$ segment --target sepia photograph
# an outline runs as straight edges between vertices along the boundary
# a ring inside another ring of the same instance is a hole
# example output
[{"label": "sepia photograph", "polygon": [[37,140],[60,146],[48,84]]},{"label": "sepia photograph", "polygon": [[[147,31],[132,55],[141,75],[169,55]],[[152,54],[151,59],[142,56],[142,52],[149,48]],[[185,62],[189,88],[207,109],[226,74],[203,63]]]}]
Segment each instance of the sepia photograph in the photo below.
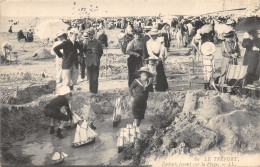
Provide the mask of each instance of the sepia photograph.
[{"label": "sepia photograph", "polygon": [[260,167],[260,0],[0,0],[0,124],[0,167],[55,166],[70,167],[106,166],[147,167]]}]

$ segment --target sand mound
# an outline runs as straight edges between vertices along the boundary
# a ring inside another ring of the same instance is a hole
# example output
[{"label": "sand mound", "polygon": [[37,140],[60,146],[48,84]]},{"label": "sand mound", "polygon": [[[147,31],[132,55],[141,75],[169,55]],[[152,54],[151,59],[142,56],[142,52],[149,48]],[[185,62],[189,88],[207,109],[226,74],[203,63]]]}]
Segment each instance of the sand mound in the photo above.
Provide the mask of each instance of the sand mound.
[{"label": "sand mound", "polygon": [[260,130],[259,121],[260,115],[259,113],[255,113],[249,112],[245,110],[236,110],[226,114],[220,115],[210,120],[207,126],[208,127],[213,130],[220,134],[223,138],[221,143],[220,146],[221,150],[225,151],[246,152],[251,152],[259,151],[260,141],[259,143]]},{"label": "sand mound", "polygon": [[230,95],[228,94],[220,94],[216,92],[212,91],[208,92],[202,91],[190,91],[186,93],[185,103],[184,101],[184,103],[183,112],[197,114],[207,119],[209,119],[223,113],[226,113],[231,111],[235,109],[234,103],[231,99]]},{"label": "sand mound", "polygon": [[[223,94],[213,91],[197,90],[199,91],[188,91],[183,99],[184,104],[178,100],[179,95],[169,92],[169,96],[162,101],[163,98],[159,96],[154,98],[158,100],[157,97],[161,99],[161,104],[160,108],[165,112],[157,112],[158,114],[151,120],[152,124],[151,128],[148,130],[141,142],[142,142],[143,146],[139,148],[142,151],[132,150],[136,147],[132,146],[122,153],[125,156],[130,156],[135,157],[132,161],[132,163],[145,164],[150,157],[162,158],[166,156],[185,155],[185,154],[190,156],[206,154],[213,151],[216,151],[220,153],[228,153],[233,154],[234,152],[243,153],[255,153],[259,151],[260,142],[258,142],[260,130],[259,122],[260,118],[259,105],[254,99],[242,99],[236,96],[231,96],[228,94]],[[180,106],[183,106],[182,111]]]},{"label": "sand mound", "polygon": [[37,50],[33,53],[33,57],[29,58],[30,59],[36,60],[47,59],[54,58],[56,57],[52,55],[49,50],[48,50],[44,48],[41,48]]}]

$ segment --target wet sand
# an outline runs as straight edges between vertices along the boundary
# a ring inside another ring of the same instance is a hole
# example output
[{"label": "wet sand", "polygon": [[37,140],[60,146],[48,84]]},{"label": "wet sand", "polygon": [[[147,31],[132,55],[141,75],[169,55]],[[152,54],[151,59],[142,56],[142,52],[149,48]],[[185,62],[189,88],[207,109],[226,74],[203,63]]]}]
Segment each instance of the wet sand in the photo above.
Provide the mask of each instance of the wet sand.
[{"label": "wet sand", "polygon": [[[75,148],[72,147],[71,144],[74,140],[75,128],[65,129],[62,132],[65,138],[60,139],[54,134],[48,134],[48,130],[42,130],[37,133],[32,134],[26,137],[23,141],[19,141],[13,144],[12,150],[16,152],[20,156],[25,156],[30,158],[32,165],[51,165],[51,157],[54,151],[60,146],[65,153],[69,155],[61,165],[118,165],[120,164],[116,161],[118,153],[116,144],[117,138],[117,133],[119,129],[126,126],[126,124],[131,124],[133,120],[130,118],[127,119],[123,119],[117,127],[113,128],[112,124],[112,120],[107,120],[101,123],[96,123],[98,136],[96,138],[95,143]],[[150,125],[148,117],[142,123],[140,127],[141,132],[145,132]]]}]

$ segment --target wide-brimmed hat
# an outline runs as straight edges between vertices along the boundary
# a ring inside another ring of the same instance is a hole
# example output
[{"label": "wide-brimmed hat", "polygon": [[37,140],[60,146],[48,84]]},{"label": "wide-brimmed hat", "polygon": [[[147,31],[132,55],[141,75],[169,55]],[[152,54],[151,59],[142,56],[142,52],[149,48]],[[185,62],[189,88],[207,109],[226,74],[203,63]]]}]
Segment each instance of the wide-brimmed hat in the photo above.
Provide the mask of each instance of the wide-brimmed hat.
[{"label": "wide-brimmed hat", "polygon": [[79,30],[76,28],[71,28],[69,31],[69,33],[79,34]]},{"label": "wide-brimmed hat", "polygon": [[145,72],[151,76],[153,74],[149,71],[148,67],[141,67],[140,70],[137,71],[140,73]]},{"label": "wide-brimmed hat", "polygon": [[95,29],[91,28],[87,30],[87,34],[95,34]]},{"label": "wide-brimmed hat", "polygon": [[159,31],[158,30],[153,28],[153,30],[152,28],[149,32],[149,35],[158,35],[159,33]]},{"label": "wide-brimmed hat", "polygon": [[147,30],[151,30],[152,28],[152,26],[144,26],[144,28],[142,29]]},{"label": "wide-brimmed hat", "polygon": [[201,39],[201,35],[198,33],[193,37],[198,40]]},{"label": "wide-brimmed hat", "polygon": [[229,19],[228,19],[226,23],[228,25],[230,25],[234,23],[236,21]]},{"label": "wide-brimmed hat", "polygon": [[146,32],[151,30],[152,28],[152,26],[144,26],[143,30],[146,31]]},{"label": "wide-brimmed hat", "polygon": [[203,55],[210,55],[214,53],[215,51],[215,45],[211,42],[206,42],[202,44],[201,47],[201,51]]},{"label": "wide-brimmed hat", "polygon": [[58,37],[68,34],[64,31],[60,31],[55,34],[55,38],[59,38]]},{"label": "wide-brimmed hat", "polygon": [[71,93],[71,91],[69,87],[67,86],[62,86],[59,91],[58,95],[65,95],[69,93]]},{"label": "wide-brimmed hat", "polygon": [[87,31],[84,31],[83,36],[84,37],[88,37],[88,35]]},{"label": "wide-brimmed hat", "polygon": [[235,33],[234,31],[231,31],[227,33],[223,33],[223,37],[228,38],[232,37],[236,34]]}]

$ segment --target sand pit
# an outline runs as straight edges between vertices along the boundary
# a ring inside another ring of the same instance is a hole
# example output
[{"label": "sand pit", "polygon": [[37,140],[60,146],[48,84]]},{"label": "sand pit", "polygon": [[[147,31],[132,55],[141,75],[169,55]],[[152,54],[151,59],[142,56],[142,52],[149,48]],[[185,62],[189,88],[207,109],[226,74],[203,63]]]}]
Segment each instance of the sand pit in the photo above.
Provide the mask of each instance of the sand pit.
[{"label": "sand pit", "polygon": [[53,56],[50,52],[50,51],[45,48],[41,48],[39,49],[34,52],[32,57],[27,59],[32,60],[37,60],[48,59],[55,58],[55,56]]}]

